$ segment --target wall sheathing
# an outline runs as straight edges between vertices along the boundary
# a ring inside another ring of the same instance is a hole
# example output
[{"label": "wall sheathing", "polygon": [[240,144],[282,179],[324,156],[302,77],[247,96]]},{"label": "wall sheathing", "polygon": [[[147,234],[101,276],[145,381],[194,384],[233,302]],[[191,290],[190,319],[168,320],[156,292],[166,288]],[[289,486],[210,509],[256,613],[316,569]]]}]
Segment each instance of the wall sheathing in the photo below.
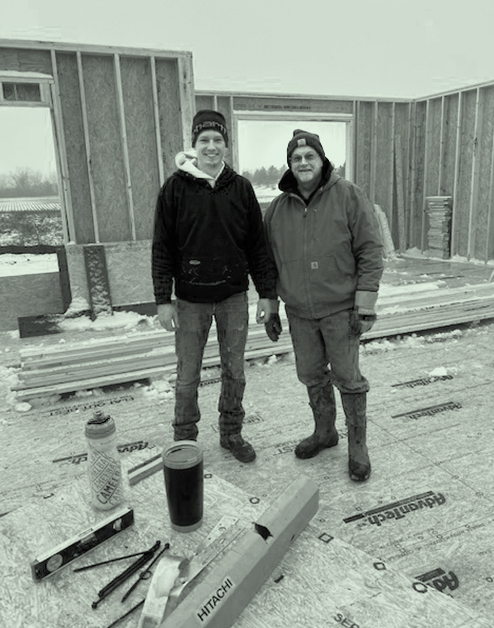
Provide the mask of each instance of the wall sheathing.
[{"label": "wall sheathing", "polygon": [[372,156],[373,102],[358,102],[356,107],[355,136],[355,173],[354,178],[355,182],[364,192],[370,198],[371,196],[371,172],[370,167]]},{"label": "wall sheathing", "polygon": [[424,164],[420,164],[420,156],[415,161],[417,176],[425,181],[427,195],[451,196],[453,200],[453,213],[451,229],[451,255],[487,262],[494,259],[493,231],[494,215],[494,174],[493,153],[494,131],[494,83],[477,86],[419,100],[417,106],[428,108],[426,158]]},{"label": "wall sheathing", "polygon": [[[185,147],[182,137],[183,125],[181,120],[180,91],[178,83],[178,65],[176,60],[155,59],[159,117],[159,125],[165,177],[170,175],[176,168],[174,159],[176,154]],[[184,124],[187,129],[191,124],[191,120],[187,120]]]},{"label": "wall sheathing", "polygon": [[444,97],[444,112],[442,134],[442,157],[440,165],[440,173],[439,196],[451,196],[454,189],[455,181],[456,146],[457,142],[458,124],[458,116],[459,94],[455,94]]},{"label": "wall sheathing", "polygon": [[94,190],[95,220],[98,229],[99,243],[132,240],[126,194],[125,177],[118,113],[114,63],[112,56],[103,56],[83,55],[82,65],[88,127],[88,140],[91,153],[91,168],[90,173]]},{"label": "wall sheathing", "polygon": [[150,60],[142,58],[126,58],[121,60],[123,99],[125,110],[125,122],[129,157],[130,177],[132,184],[132,190],[133,210],[136,239],[141,240],[149,239],[151,235],[149,216],[150,211],[154,209],[156,198],[156,191],[160,186],[159,166],[155,132],[153,102],[151,66]]},{"label": "wall sheathing", "polygon": [[488,259],[488,251],[489,243],[487,226],[489,221],[489,217],[492,212],[491,192],[492,188],[491,176],[492,162],[492,152],[494,133],[494,85],[480,91],[481,99],[479,103],[481,113],[477,133],[477,156],[474,183],[476,194],[474,198],[477,210],[472,213],[475,218],[472,230],[473,242],[472,248],[475,257],[479,259]]},{"label": "wall sheathing", "polygon": [[64,203],[68,220],[70,241],[79,244],[137,241],[150,238],[156,197],[162,181],[175,170],[174,156],[184,145],[194,106],[192,63],[191,54],[186,52],[171,52],[57,43],[1,40],[0,45],[0,71],[37,72],[53,77],[51,98],[55,110],[60,110],[60,117],[55,116],[58,137],[64,138],[59,148],[68,172],[64,173],[70,182],[70,191]]},{"label": "wall sheathing", "polygon": [[394,218],[393,223],[395,227],[394,235],[397,246],[402,253],[409,246],[408,229],[410,210],[410,196],[409,192],[410,182],[410,143],[411,121],[411,103],[394,103],[393,125],[394,159],[394,182],[392,191],[393,213]]},{"label": "wall sheathing", "polygon": [[[352,124],[350,153],[353,163],[353,179],[386,214],[396,249],[427,248],[427,220],[424,201],[429,194],[453,197],[453,216],[451,226],[451,255],[486,261],[494,259],[494,84],[486,84],[415,100],[367,99],[336,97],[202,92],[194,95],[191,54],[38,42],[0,41],[0,71],[37,72],[54,77],[50,87],[60,156],[61,179],[67,183],[63,196],[68,239],[75,244],[149,242],[156,196],[162,182],[175,170],[174,155],[190,144],[190,126],[195,109],[216,108],[225,115],[230,138],[230,161],[238,168],[237,117],[241,114],[278,116],[282,119],[298,120],[307,127],[322,114],[338,115]],[[117,295],[114,300],[125,303],[125,295]]]},{"label": "wall sheathing", "polygon": [[310,114],[322,113],[351,114],[353,119],[353,134],[354,180],[375,204],[379,204],[386,214],[396,249],[415,247],[426,251],[429,226],[426,211],[426,196],[451,196],[453,200],[453,218],[451,224],[451,255],[488,262],[494,257],[494,83],[484,85],[410,101],[383,99],[371,100],[344,98],[228,94],[217,92],[202,92],[196,95],[196,108],[216,108],[224,113],[232,136],[232,161],[235,166],[238,148],[235,144],[235,115],[247,113],[279,113],[281,120],[289,114],[309,126]]},{"label": "wall sheathing", "polygon": [[60,92],[59,97],[62,119],[64,130],[65,152],[68,168],[68,177],[70,181],[70,200],[71,206],[65,210],[72,215],[73,230],[69,235],[71,240],[86,243],[96,242],[95,224],[92,215],[92,206],[91,191],[89,183],[89,147],[85,141],[84,121],[81,97],[81,87],[77,59],[74,53],[58,52],[55,56],[57,77]]},{"label": "wall sheathing", "polygon": [[51,56],[49,50],[26,49],[8,46],[4,48],[3,44],[0,50],[0,70],[23,72],[36,72],[46,74],[51,74],[52,70]]},{"label": "wall sheathing", "polygon": [[463,106],[460,116],[460,135],[458,159],[457,190],[453,200],[455,207],[453,214],[453,237],[452,250],[462,257],[468,256],[468,247],[470,216],[470,196],[472,192],[472,169],[474,152],[475,130],[475,115],[476,91],[462,93]]},{"label": "wall sheathing", "polygon": [[393,104],[386,102],[376,102],[375,106],[374,149],[373,155],[375,179],[374,187],[375,191],[374,197],[375,203],[379,204],[386,213],[391,233],[396,232],[393,210],[393,162],[394,158],[393,127],[394,117]]}]

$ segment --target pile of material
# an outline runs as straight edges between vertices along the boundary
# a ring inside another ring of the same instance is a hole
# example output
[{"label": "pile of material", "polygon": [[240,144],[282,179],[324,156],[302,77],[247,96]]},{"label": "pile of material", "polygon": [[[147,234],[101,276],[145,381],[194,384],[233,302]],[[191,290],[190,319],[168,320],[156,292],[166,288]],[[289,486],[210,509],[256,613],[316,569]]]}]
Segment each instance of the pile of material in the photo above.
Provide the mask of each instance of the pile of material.
[{"label": "pile of material", "polygon": [[[176,367],[173,334],[160,331],[135,333],[131,336],[115,337],[67,346],[28,348],[21,350],[21,368],[18,374],[18,384],[13,387],[20,402],[37,397],[71,392],[172,375]],[[413,290],[407,285],[397,287],[379,297],[377,309],[378,319],[372,330],[363,336],[363,341],[437,329],[461,324],[474,323],[494,318],[494,283],[485,283],[476,285],[449,289],[425,284]],[[249,360],[283,354],[292,350],[287,321],[282,317],[283,332],[278,343],[271,342],[265,333],[264,326],[254,323],[250,326],[245,357]],[[206,346],[203,367],[218,366],[220,362],[218,344],[213,331]]]},{"label": "pile of material", "polygon": [[450,259],[450,253],[451,231],[452,207],[452,198],[445,196],[426,197],[426,210],[429,222],[428,237],[428,250],[432,253],[444,259]]}]

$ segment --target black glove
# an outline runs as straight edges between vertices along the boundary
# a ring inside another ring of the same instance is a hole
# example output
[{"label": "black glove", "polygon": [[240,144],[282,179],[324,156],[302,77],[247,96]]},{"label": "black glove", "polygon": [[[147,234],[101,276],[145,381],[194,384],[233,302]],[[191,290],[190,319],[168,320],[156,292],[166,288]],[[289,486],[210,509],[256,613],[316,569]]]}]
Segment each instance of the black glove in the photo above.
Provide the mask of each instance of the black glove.
[{"label": "black glove", "polygon": [[355,309],[350,311],[350,329],[353,334],[358,335],[370,331],[376,320],[378,316],[369,314],[359,314],[357,310]]},{"label": "black glove", "polygon": [[274,342],[278,341],[280,335],[282,331],[282,327],[280,317],[278,313],[272,313],[268,321],[265,325],[266,332],[269,338]]}]

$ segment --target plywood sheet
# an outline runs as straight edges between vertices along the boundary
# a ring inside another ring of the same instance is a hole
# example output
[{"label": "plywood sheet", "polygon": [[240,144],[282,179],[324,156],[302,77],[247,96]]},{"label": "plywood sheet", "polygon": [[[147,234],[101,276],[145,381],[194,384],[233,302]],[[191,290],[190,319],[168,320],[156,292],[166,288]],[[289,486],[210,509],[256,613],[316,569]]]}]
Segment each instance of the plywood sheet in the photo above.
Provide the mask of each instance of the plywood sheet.
[{"label": "plywood sheet", "polygon": [[463,92],[462,99],[461,134],[460,141],[460,157],[459,162],[457,195],[455,199],[455,211],[453,215],[453,228],[454,240],[452,244],[452,251],[458,255],[466,257],[468,252],[470,205],[470,196],[472,192],[472,165],[475,137],[476,90]]},{"label": "plywood sheet", "polygon": [[[109,243],[104,245],[106,257],[111,303],[116,306],[154,302],[154,298],[151,277],[151,244],[149,239],[136,242]],[[83,255],[83,245],[68,245],[66,249],[68,269],[73,300],[79,297],[89,303],[89,293]]]},{"label": "plywood sheet", "polygon": [[53,75],[51,56],[49,50],[38,50],[11,48],[0,47],[0,69],[3,70],[25,72],[37,72],[49,75]]},{"label": "plywood sheet", "polygon": [[429,101],[428,125],[427,132],[427,151],[426,174],[426,187],[425,192],[426,196],[434,196],[438,194],[439,178],[439,174],[441,155],[442,109],[442,98],[437,98]]},{"label": "plywood sheet", "polygon": [[150,59],[124,58],[120,60],[121,68],[127,142],[129,155],[130,175],[132,187],[133,211],[137,240],[149,240],[152,234],[152,229],[156,199],[160,188],[153,103]]},{"label": "plywood sheet", "polygon": [[180,118],[180,93],[178,67],[176,60],[168,60],[156,59],[156,74],[158,98],[158,105],[160,120],[160,128],[164,171],[165,177],[169,176],[176,170],[175,161],[176,154],[184,148],[183,145],[181,125],[176,123]]},{"label": "plywood sheet", "polygon": [[[449,598],[423,582],[407,576],[390,564],[333,535],[327,513],[320,511],[289,549],[279,565],[234,624],[238,628],[281,628],[296,617],[298,626],[331,625],[364,625],[370,628],[425,628],[431,625],[448,628],[488,628],[488,621],[479,612]],[[13,512],[0,520],[0,541],[5,559],[1,599],[10,601],[0,609],[5,626],[14,618],[24,626],[41,627],[49,621],[54,628],[66,627],[68,621],[74,628],[108,625],[143,597],[147,587],[145,580],[124,605],[118,600],[134,580],[129,581],[93,610],[90,606],[100,588],[122,571],[125,561],[78,573],[71,571],[75,563],[41,583],[30,581],[28,565],[33,558],[96,523],[103,517],[88,508],[88,482],[84,476],[46,499]],[[134,509],[135,524],[98,547],[77,562],[80,566],[147,549],[157,539],[170,543],[170,552],[177,556],[191,556],[196,546],[224,515],[236,516],[247,530],[258,519],[277,495],[266,491],[260,498],[240,490],[205,467],[205,515],[201,528],[189,534],[174,533],[169,524],[163,478],[160,472],[131,487],[126,486],[126,503]],[[199,581],[214,567],[214,561]]]},{"label": "plywood sheet", "polygon": [[64,310],[58,273],[43,273],[39,274],[5,277],[0,277],[0,331],[13,330],[18,329],[18,318],[23,317],[62,313]]},{"label": "plywood sheet", "polygon": [[366,194],[371,199],[371,175],[372,143],[373,113],[376,104],[367,102],[358,102],[357,117],[355,133],[356,149],[356,183]]},{"label": "plywood sheet", "polygon": [[214,109],[214,95],[208,95],[196,93],[195,98],[195,107],[196,111],[203,109]]},{"label": "plywood sheet", "polygon": [[374,140],[378,144],[374,153],[376,161],[374,170],[375,174],[375,203],[379,204],[386,213],[394,241],[398,242],[397,236],[396,221],[393,213],[393,199],[394,151],[393,146],[394,142],[393,129],[393,107],[392,103],[387,103],[379,102],[377,106],[377,125],[375,132]]},{"label": "plywood sheet", "polygon": [[126,185],[115,81],[115,73],[113,57],[88,55],[82,56],[89,139],[91,154],[91,174],[94,186],[95,204],[100,242],[110,242],[131,240],[128,200],[126,194]]},{"label": "plywood sheet", "polygon": [[77,61],[75,53],[66,53],[58,52],[56,55],[62,114],[64,127],[65,147],[67,158],[71,198],[71,214],[75,229],[75,233],[71,235],[72,240],[80,244],[95,242],[95,230],[92,212],[86,146],[84,135],[82,108],[80,94]]},{"label": "plywood sheet", "polygon": [[[442,130],[443,136],[443,145],[442,158],[440,166],[440,173],[441,183],[439,191],[439,195],[443,195],[454,196],[455,171],[458,111],[459,95],[455,94],[445,97],[445,111]],[[453,206],[456,200],[453,199]]]},{"label": "plywood sheet", "polygon": [[105,247],[109,280],[113,306],[115,306],[154,302],[154,296],[151,275],[151,243],[149,239],[136,242],[127,242],[116,244],[110,244]]},{"label": "plywood sheet", "polygon": [[415,108],[414,131],[414,154],[412,178],[412,208],[410,220],[410,245],[422,249],[424,244],[422,240],[424,213],[424,188],[425,166],[425,150],[426,135],[425,131],[426,111],[426,103],[422,102],[417,102]]},{"label": "plywood sheet", "polygon": [[494,125],[494,87],[490,86],[481,90],[480,94],[481,100],[481,122],[477,134],[477,176],[475,180],[476,188],[476,202],[473,208],[474,217],[472,228],[474,232],[474,258],[487,261],[487,254],[489,234],[487,228],[489,214],[493,214],[494,208],[490,206],[491,190],[489,185],[492,165]]}]

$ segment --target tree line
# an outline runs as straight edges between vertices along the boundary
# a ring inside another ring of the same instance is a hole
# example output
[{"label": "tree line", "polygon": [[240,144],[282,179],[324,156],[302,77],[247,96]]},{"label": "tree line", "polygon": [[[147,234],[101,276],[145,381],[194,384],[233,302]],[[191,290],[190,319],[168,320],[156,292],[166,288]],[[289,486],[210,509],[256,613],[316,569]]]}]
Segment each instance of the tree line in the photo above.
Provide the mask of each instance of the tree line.
[{"label": "tree line", "polygon": [[[289,169],[285,164],[278,168],[272,165],[267,168],[263,167],[259,168],[254,171],[244,170],[241,174],[251,182],[255,186],[276,187],[283,175]],[[345,176],[345,164],[336,168],[336,173],[343,177]]]},{"label": "tree line", "polygon": [[56,173],[51,173],[47,176],[38,171],[27,168],[20,168],[9,174],[0,175],[0,198],[46,197],[53,196],[58,196],[59,192],[58,185],[58,181]]}]

